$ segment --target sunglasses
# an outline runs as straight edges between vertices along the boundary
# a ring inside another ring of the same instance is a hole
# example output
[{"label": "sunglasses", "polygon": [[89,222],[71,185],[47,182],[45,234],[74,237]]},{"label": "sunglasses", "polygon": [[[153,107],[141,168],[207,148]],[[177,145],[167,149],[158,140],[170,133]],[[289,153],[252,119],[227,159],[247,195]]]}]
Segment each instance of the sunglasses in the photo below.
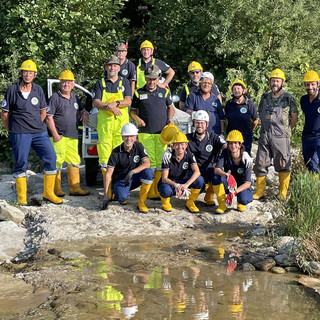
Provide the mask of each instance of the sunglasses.
[{"label": "sunglasses", "polygon": [[192,75],[201,73],[201,71],[199,70],[195,71],[192,71],[190,72]]}]

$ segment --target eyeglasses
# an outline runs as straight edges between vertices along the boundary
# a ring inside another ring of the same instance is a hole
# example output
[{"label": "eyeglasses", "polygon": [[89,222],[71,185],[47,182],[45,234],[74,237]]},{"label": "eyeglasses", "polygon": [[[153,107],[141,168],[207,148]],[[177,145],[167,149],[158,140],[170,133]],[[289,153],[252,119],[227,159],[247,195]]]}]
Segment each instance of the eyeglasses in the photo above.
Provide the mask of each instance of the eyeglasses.
[{"label": "eyeglasses", "polygon": [[195,70],[197,71],[192,71],[190,72],[192,75],[201,73],[201,71],[199,70]]}]

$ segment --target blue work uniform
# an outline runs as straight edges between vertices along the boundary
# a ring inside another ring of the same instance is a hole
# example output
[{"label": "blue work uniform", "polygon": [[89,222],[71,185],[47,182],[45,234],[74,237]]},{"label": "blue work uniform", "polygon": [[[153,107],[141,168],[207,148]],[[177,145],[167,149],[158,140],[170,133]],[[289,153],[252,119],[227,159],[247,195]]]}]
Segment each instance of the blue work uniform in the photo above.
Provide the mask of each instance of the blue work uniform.
[{"label": "blue work uniform", "polygon": [[[190,93],[198,91],[200,87],[199,85],[195,85],[191,80],[189,83],[185,84],[181,92],[180,97],[180,101],[184,103],[185,103]],[[218,97],[220,95],[221,95],[220,91],[218,87],[214,82],[211,89],[212,94],[213,94]]]},{"label": "blue work uniform", "polygon": [[201,94],[200,89],[196,92],[190,93],[186,101],[185,111],[192,111],[205,110],[209,115],[209,125],[207,129],[209,133],[213,132],[219,135],[221,134],[221,125],[220,121],[224,119],[224,114],[222,106],[220,102],[219,98],[211,93],[208,99],[204,100]]},{"label": "blue work uniform", "polygon": [[109,159],[107,167],[114,168],[114,171],[112,175],[112,186],[113,192],[115,196],[115,200],[121,203],[126,202],[124,201],[129,200],[130,196],[129,191],[137,188],[143,183],[148,184],[152,184],[154,176],[152,168],[147,168],[138,173],[133,175],[129,186],[125,186],[124,180],[129,171],[133,170],[138,167],[143,159],[148,158],[148,156],[144,147],[141,142],[135,141],[132,148],[128,153],[124,148],[123,143],[117,147],[113,149]]},{"label": "blue work uniform", "polygon": [[[180,162],[176,159],[175,155],[175,151],[173,151],[172,156],[168,164],[162,163],[162,170],[168,170],[168,178],[176,183],[183,184],[189,180],[193,173],[191,167],[197,164],[194,154],[189,151],[185,151],[184,156]],[[158,184],[158,189],[160,194],[162,198],[167,198],[173,196],[175,193],[175,188],[168,184],[162,182],[161,178]],[[204,184],[204,180],[201,175],[189,186],[194,189],[202,189]]]},{"label": "blue work uniform", "polygon": [[29,151],[31,146],[44,163],[45,173],[49,175],[56,174],[56,155],[49,138],[46,125],[41,119],[40,110],[46,109],[47,105],[44,93],[42,89],[39,85],[32,83],[32,88],[27,98],[24,97],[20,88],[20,82],[12,85],[7,89],[2,105],[2,110],[9,113],[9,136],[15,161],[14,170],[13,174],[15,178],[26,176]]},{"label": "blue work uniform", "polygon": [[305,122],[302,134],[302,150],[305,164],[308,170],[313,173],[319,173],[320,144],[320,92],[317,96],[311,103],[308,95],[302,96],[300,100],[301,108],[304,113],[305,117]]},{"label": "blue work uniform", "polygon": [[258,113],[255,105],[253,101],[244,96],[245,100],[239,104],[231,98],[226,104],[225,111],[225,117],[227,121],[226,134],[233,130],[237,130],[241,132],[244,138],[244,142],[245,150],[251,155],[252,140],[253,132],[252,126],[252,122],[258,119]]},{"label": "blue work uniform", "polygon": [[119,76],[126,78],[130,81],[136,81],[137,77],[136,76],[136,68],[133,62],[129,60],[126,58],[125,60],[120,66]]},{"label": "blue work uniform", "polygon": [[[237,183],[238,187],[247,182],[251,182],[251,168],[246,168],[246,167],[242,160],[241,160],[239,164],[235,164],[233,160],[226,149],[224,149],[217,161],[216,167],[226,172],[230,171]],[[246,189],[236,195],[238,203],[245,205],[253,201],[253,194],[250,188]],[[219,185],[222,183],[224,184],[225,192],[229,194],[227,178],[216,175],[215,174],[214,185]]]}]

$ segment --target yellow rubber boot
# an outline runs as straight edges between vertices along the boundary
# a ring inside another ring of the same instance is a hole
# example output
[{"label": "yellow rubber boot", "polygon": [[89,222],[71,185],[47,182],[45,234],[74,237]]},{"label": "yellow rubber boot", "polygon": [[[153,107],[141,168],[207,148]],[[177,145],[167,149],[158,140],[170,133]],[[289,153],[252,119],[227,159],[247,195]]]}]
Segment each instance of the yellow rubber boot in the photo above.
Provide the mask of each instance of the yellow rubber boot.
[{"label": "yellow rubber boot", "polygon": [[218,207],[216,210],[216,213],[224,213],[227,208],[225,204],[226,195],[225,192],[224,185],[222,184],[218,185],[214,185],[213,187],[214,193],[216,193],[219,206]]},{"label": "yellow rubber boot", "polygon": [[62,199],[61,199],[54,194],[54,187],[56,175],[49,175],[45,174],[44,177],[44,188],[43,199],[46,200],[47,200],[55,204],[61,204],[63,203]]},{"label": "yellow rubber boot", "polygon": [[141,185],[139,196],[139,200],[137,205],[140,212],[143,213],[148,213],[148,208],[145,204],[146,198],[147,200],[148,193],[151,187],[151,184],[147,184],[143,183]]},{"label": "yellow rubber boot", "polygon": [[85,196],[90,194],[90,191],[88,190],[83,190],[80,186],[80,171],[79,167],[71,166],[69,166],[68,169],[68,174],[69,190],[69,194],[72,196]]},{"label": "yellow rubber boot", "polygon": [[61,171],[59,171],[61,170],[57,171],[56,175],[55,180],[54,192],[56,196],[60,197],[64,197],[65,195],[65,194],[62,189],[61,184]]},{"label": "yellow rubber boot", "polygon": [[286,200],[287,193],[289,186],[290,179],[291,173],[289,172],[279,172],[279,193],[277,196],[278,199],[281,200]]},{"label": "yellow rubber boot", "polygon": [[162,198],[161,196],[162,205],[162,209],[167,212],[172,212],[172,206],[170,202],[170,197],[166,198]]},{"label": "yellow rubber boot", "polygon": [[25,177],[19,177],[15,179],[16,183],[17,199],[18,203],[22,205],[26,205],[27,203],[27,178]]},{"label": "yellow rubber boot", "polygon": [[201,189],[195,189],[191,188],[191,192],[189,196],[189,198],[186,202],[186,206],[191,213],[198,213],[200,211],[196,205],[195,206],[195,201],[197,200],[200,193]]},{"label": "yellow rubber boot", "polygon": [[256,182],[256,191],[254,195],[253,194],[253,199],[257,200],[265,196],[266,180],[266,176],[261,176],[263,177],[257,177]]},{"label": "yellow rubber boot", "polygon": [[210,184],[209,184],[206,190],[206,193],[204,198],[206,205],[210,206],[215,205],[214,198],[214,193],[213,186]]},{"label": "yellow rubber boot", "polygon": [[150,191],[148,193],[148,198],[151,199],[159,199],[160,197],[160,195],[158,191],[158,186],[157,188],[158,183],[161,178],[161,171],[157,170],[154,173],[154,177],[153,182],[151,186]]},{"label": "yellow rubber boot", "polygon": [[246,205],[245,205],[238,203],[237,206],[237,210],[241,212],[244,212],[246,209]]}]

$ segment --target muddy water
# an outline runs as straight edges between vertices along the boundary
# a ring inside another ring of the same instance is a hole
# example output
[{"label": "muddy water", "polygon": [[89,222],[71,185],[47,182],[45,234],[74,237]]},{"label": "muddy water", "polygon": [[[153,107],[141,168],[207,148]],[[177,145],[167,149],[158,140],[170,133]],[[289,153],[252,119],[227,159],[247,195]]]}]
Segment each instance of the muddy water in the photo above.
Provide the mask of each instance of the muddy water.
[{"label": "muddy water", "polygon": [[[319,319],[319,304],[305,290],[297,285],[297,274],[276,275],[268,272],[246,272],[234,271],[238,253],[224,247],[226,241],[222,236],[212,249],[206,247],[191,247],[184,244],[175,244],[163,242],[151,243],[141,239],[129,241],[127,247],[115,244],[98,244],[81,250],[89,258],[84,260],[60,261],[60,266],[72,266],[74,274],[65,280],[79,284],[76,290],[55,293],[53,297],[49,297],[49,303],[43,303],[40,307],[31,309],[18,317],[13,315],[17,310],[11,308],[11,315],[5,304],[1,305],[0,319],[138,319],[157,320],[182,319],[186,320],[215,319]],[[33,301],[29,299],[30,303],[43,302],[38,300],[40,296],[35,296]],[[1,317],[5,310],[7,316]],[[170,256],[175,263],[170,263]]]}]

